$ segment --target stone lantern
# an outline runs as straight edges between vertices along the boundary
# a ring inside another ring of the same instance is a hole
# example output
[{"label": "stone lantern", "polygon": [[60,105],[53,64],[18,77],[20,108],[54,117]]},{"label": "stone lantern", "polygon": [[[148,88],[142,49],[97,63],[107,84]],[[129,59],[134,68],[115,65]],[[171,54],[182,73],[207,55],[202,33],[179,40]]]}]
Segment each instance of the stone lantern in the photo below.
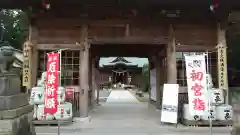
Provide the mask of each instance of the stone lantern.
[{"label": "stone lantern", "polygon": [[21,93],[21,87],[20,70],[15,70],[13,67],[13,62],[18,59],[14,56],[14,53],[15,49],[8,44],[10,43],[4,42],[0,44],[0,118],[1,116],[0,125],[0,134],[9,135],[36,135],[34,127],[32,123],[33,115],[33,106],[28,104],[28,94],[26,93]]}]

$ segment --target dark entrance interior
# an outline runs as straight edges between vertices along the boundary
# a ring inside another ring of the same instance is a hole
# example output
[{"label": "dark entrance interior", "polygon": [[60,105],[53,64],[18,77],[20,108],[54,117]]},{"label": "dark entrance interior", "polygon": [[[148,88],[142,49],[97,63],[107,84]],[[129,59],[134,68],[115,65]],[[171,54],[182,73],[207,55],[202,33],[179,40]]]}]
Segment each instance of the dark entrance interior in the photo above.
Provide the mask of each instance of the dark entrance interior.
[{"label": "dark entrance interior", "polygon": [[116,74],[116,83],[123,83],[123,74],[119,73],[121,74]]}]

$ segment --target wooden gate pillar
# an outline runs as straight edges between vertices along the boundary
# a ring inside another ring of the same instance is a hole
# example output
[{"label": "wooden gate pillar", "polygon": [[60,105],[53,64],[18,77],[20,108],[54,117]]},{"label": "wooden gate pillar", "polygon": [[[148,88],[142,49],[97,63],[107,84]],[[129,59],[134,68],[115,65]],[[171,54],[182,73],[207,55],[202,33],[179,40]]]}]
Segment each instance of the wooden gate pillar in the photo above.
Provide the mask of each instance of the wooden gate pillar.
[{"label": "wooden gate pillar", "polygon": [[96,66],[96,58],[94,57],[92,57],[91,64],[91,71],[92,75],[91,80],[92,78],[91,82],[92,86],[92,97],[91,95],[92,99],[91,98],[92,101],[91,102],[93,107],[94,107],[96,98],[95,94],[96,90],[96,77],[95,76],[96,72],[95,74],[96,70],[95,72]]},{"label": "wooden gate pillar", "polygon": [[88,29],[86,25],[83,25],[81,31],[81,35],[80,48],[81,46],[80,53],[80,88],[80,94],[79,98],[80,106],[80,117],[82,121],[89,120],[88,113],[88,108],[89,110],[88,104],[89,96],[88,98],[89,86],[89,49],[90,45],[88,43]]},{"label": "wooden gate pillar", "polygon": [[93,72],[92,74],[92,59],[93,61],[92,57],[93,59],[91,49],[89,48],[90,49],[89,52],[89,60],[88,65],[89,63],[88,67],[89,65],[88,69],[89,67],[88,77],[89,91],[89,96],[88,94],[89,100],[88,99],[89,103],[89,106],[92,110],[93,101],[92,103],[92,97],[93,99],[92,94],[93,91],[92,78],[93,80],[92,76]]},{"label": "wooden gate pillar", "polygon": [[96,90],[97,88],[96,97],[96,104],[99,105],[99,99],[100,85],[101,78],[100,77],[100,73],[98,69],[99,69],[99,63],[100,57],[96,57],[96,66],[95,64],[96,68],[95,71],[96,75],[95,73],[96,83]]},{"label": "wooden gate pillar", "polygon": [[162,92],[161,88],[161,84],[160,79],[162,75],[161,72],[161,58],[158,56],[157,55],[155,63],[156,67],[156,108],[159,109],[161,108],[161,90]]},{"label": "wooden gate pillar", "polygon": [[162,102],[163,90],[163,86],[165,82],[165,75],[166,75],[163,62],[164,58],[166,54],[164,50],[160,52],[158,52],[156,60],[156,102],[157,106],[156,104],[157,109],[161,109]]},{"label": "wooden gate pillar", "polygon": [[172,25],[170,25],[169,29],[169,33],[168,37],[169,39],[167,47],[167,83],[174,84],[178,83],[177,82],[177,71],[176,54],[176,49],[175,42],[174,31]]},{"label": "wooden gate pillar", "polygon": [[150,55],[148,59],[149,67],[149,76],[150,74],[149,79],[149,83],[148,81],[149,85],[149,89],[150,88],[148,92],[149,94],[149,102],[153,101],[152,100],[151,96],[152,98],[151,89],[151,79],[150,81],[151,77],[151,72],[150,72],[154,67],[155,62],[154,64],[154,58]]}]

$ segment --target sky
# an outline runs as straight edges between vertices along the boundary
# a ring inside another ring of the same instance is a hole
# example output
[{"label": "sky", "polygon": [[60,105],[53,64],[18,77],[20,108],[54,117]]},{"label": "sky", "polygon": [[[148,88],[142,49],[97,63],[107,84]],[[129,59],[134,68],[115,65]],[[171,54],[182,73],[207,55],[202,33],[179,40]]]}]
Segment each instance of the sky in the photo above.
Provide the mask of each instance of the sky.
[{"label": "sky", "polygon": [[[130,57],[123,57],[130,62],[131,62],[132,65],[138,65],[138,67],[143,67],[144,64],[148,64],[148,59],[146,58]],[[110,62],[117,58],[118,57],[102,57],[101,59],[100,57],[99,66],[102,67],[102,65],[106,65],[110,63],[108,62]]]}]

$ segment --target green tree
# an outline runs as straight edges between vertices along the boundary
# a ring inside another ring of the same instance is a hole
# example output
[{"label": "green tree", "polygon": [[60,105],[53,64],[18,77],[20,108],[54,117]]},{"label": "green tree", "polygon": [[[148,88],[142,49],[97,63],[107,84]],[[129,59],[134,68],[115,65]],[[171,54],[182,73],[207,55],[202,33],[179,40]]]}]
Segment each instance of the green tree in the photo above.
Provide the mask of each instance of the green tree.
[{"label": "green tree", "polygon": [[26,38],[28,33],[28,18],[26,14],[23,11],[19,10],[6,9],[2,9],[1,11],[0,9],[0,40],[3,41],[7,41],[14,47],[18,49],[21,49],[24,41],[25,41]]}]

